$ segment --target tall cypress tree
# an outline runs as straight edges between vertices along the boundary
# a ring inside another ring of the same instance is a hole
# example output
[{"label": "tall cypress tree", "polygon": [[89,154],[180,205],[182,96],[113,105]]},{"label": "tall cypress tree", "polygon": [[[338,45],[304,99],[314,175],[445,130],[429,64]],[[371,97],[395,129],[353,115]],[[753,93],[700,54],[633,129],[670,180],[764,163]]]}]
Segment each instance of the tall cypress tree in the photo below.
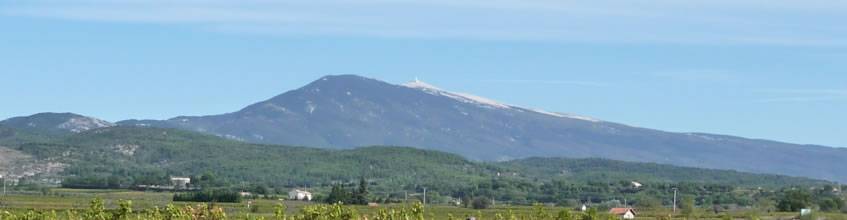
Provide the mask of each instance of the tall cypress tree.
[{"label": "tall cypress tree", "polygon": [[361,177],[359,183],[359,189],[355,191],[354,199],[354,203],[358,204],[365,205],[369,202],[367,198],[368,195],[367,182],[364,177]]},{"label": "tall cypress tree", "polygon": [[348,204],[350,203],[350,198],[349,194],[346,189],[345,189],[339,184],[335,185],[334,184],[330,193],[324,202],[332,204],[340,202]]}]

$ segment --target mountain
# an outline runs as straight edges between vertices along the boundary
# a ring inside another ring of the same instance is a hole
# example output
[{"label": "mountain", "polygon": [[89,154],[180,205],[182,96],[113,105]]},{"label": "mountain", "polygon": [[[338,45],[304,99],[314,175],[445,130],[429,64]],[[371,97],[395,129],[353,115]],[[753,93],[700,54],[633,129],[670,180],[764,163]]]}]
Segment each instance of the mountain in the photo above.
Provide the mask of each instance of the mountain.
[{"label": "mountain", "polygon": [[17,129],[23,131],[32,131],[38,133],[60,134],[77,133],[93,129],[115,126],[113,123],[91,117],[70,113],[39,113],[30,116],[16,117],[0,121],[0,126]]},{"label": "mountain", "polygon": [[301,88],[290,91],[231,113],[207,116],[182,116],[167,120],[131,120],[118,123],[122,125],[173,128],[203,132],[232,139],[257,143],[346,148],[375,145],[411,146],[460,154],[472,159],[498,161],[536,156],[582,158],[594,157],[628,161],[661,163],[682,166],[801,176],[847,182],[847,170],[840,168],[847,155],[847,149],[793,144],[721,135],[698,133],[676,133],[636,127],[579,116],[555,113],[508,105],[477,96],[447,91],[419,81],[401,85],[397,85],[359,76],[341,75],[324,77]]}]

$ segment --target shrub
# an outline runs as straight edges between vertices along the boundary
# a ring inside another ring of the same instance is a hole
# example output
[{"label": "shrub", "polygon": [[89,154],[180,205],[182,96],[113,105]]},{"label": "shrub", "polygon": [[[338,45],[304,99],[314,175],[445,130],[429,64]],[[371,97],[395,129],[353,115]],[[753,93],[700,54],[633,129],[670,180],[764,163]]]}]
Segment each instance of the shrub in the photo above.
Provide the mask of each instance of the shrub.
[{"label": "shrub", "polygon": [[471,204],[473,209],[487,209],[490,205],[490,200],[484,197],[478,197],[474,199]]},{"label": "shrub", "polygon": [[242,199],[239,193],[231,191],[225,190],[203,190],[205,191],[195,192],[178,193],[173,195],[173,201],[203,202],[212,202],[235,203],[240,203]]}]

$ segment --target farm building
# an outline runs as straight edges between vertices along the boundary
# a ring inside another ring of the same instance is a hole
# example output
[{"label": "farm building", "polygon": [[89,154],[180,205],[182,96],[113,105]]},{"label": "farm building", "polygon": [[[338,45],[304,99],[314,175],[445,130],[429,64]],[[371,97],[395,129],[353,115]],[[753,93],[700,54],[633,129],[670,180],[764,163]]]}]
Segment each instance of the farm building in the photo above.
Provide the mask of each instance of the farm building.
[{"label": "farm building", "polygon": [[632,187],[635,188],[640,188],[644,185],[640,183],[635,181],[632,181],[631,184]]},{"label": "farm building", "polygon": [[294,189],[289,192],[289,199],[292,200],[298,200],[311,201],[312,199],[312,195],[310,192],[303,190],[298,189]]},{"label": "farm building", "polygon": [[188,189],[191,182],[191,179],[187,177],[171,177],[170,179],[171,183],[175,190],[176,189]]},{"label": "farm building", "polygon": [[611,208],[609,212],[610,214],[619,216],[622,219],[635,219],[636,213],[636,211],[632,208]]}]

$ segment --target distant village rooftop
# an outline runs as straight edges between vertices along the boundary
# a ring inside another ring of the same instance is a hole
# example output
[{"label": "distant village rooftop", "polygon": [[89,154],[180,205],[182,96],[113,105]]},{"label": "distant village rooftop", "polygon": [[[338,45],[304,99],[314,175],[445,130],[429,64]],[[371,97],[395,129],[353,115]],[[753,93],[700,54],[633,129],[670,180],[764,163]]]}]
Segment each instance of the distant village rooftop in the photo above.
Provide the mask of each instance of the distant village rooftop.
[{"label": "distant village rooftop", "polygon": [[616,215],[620,217],[622,219],[635,219],[636,212],[635,209],[631,208],[614,208],[610,209],[609,214]]}]

